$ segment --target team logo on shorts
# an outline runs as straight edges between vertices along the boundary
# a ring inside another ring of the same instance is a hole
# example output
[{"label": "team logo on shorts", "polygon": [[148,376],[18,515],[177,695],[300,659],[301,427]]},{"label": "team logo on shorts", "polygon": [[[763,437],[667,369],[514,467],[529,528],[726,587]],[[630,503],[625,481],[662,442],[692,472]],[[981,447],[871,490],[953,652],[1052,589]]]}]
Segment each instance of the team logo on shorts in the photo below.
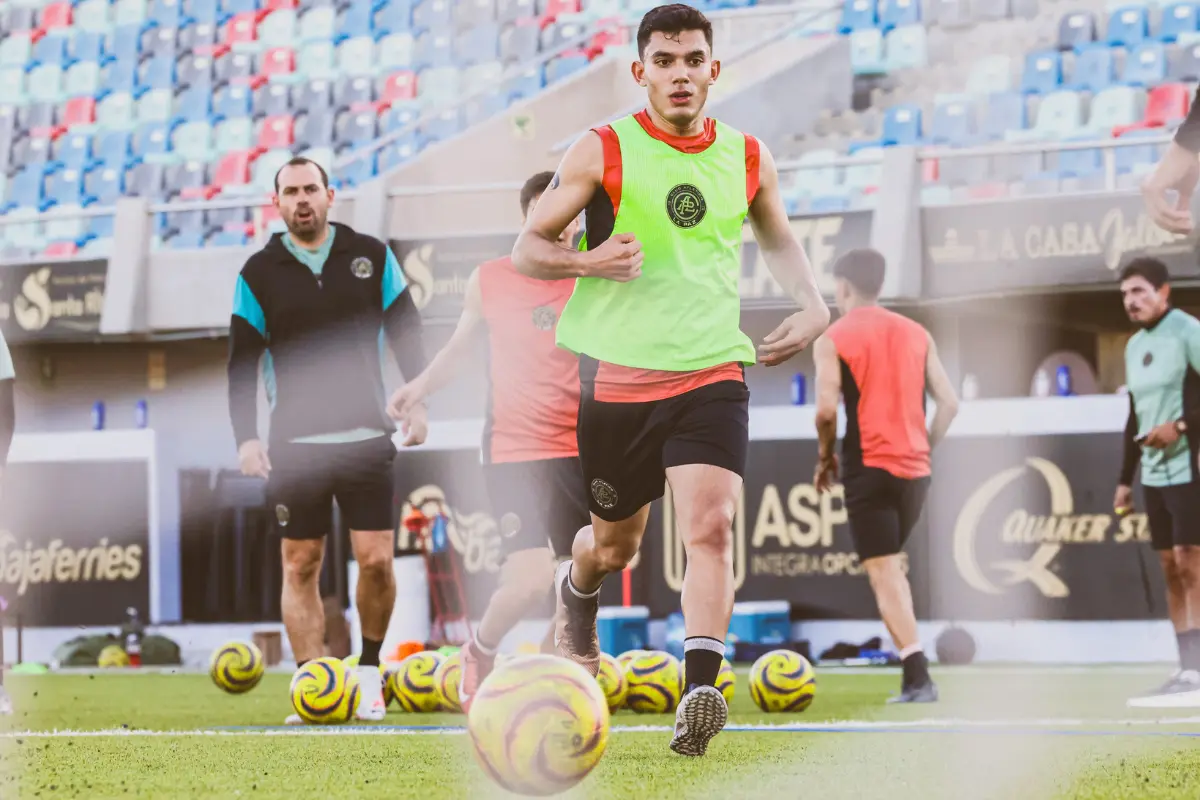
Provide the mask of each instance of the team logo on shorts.
[{"label": "team logo on shorts", "polygon": [[373,265],[370,259],[363,257],[357,257],[351,263],[351,270],[355,277],[362,279],[370,278],[373,273]]},{"label": "team logo on shorts", "polygon": [[518,515],[513,512],[507,512],[500,518],[499,525],[501,535],[506,538],[514,536],[521,528],[521,521]]},{"label": "team logo on shorts", "polygon": [[618,503],[618,495],[614,487],[607,482],[601,479],[592,479],[590,486],[593,498],[600,507],[604,509],[612,509]]},{"label": "team logo on shorts", "polygon": [[1153,361],[1153,357],[1152,353],[1148,352],[1143,356],[1142,362],[1144,367],[1149,367]]},{"label": "team logo on shorts", "polygon": [[678,184],[667,194],[666,205],[667,214],[675,225],[682,228],[692,228],[701,222],[706,212],[706,202],[699,189],[692,184]]},{"label": "team logo on shorts", "polygon": [[290,519],[290,513],[288,507],[282,504],[277,504],[275,508],[275,512],[277,520],[280,526],[286,526]]},{"label": "team logo on shorts", "polygon": [[532,321],[535,328],[542,331],[548,331],[553,329],[557,319],[557,315],[554,309],[549,306],[540,306],[532,310]]}]

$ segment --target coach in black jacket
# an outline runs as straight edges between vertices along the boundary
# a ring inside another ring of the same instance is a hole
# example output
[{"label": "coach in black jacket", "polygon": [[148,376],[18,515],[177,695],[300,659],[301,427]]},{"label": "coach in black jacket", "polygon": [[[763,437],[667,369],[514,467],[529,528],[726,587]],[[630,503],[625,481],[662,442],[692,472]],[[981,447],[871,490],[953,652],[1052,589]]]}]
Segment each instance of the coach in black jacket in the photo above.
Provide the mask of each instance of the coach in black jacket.
[{"label": "coach in black jacket", "polygon": [[[307,158],[293,158],[277,174],[275,202],[289,231],[276,235],[247,261],[236,284],[228,364],[230,412],[243,473],[268,478],[267,494],[281,539],[284,568],[283,618],[298,666],[324,655],[324,621],[318,582],[334,497],[349,528],[359,575],[356,598],[363,638],[359,675],[362,689],[357,714],[360,719],[381,720],[385,711],[379,669],[379,653],[394,603],[394,513],[392,463],[396,452],[390,436],[395,429],[386,412],[381,358],[387,341],[405,378],[419,374],[425,365],[419,316],[396,258],[385,243],[326,219],[333,196],[324,169]],[[271,408],[269,447],[264,448],[257,431],[257,397],[260,360]],[[422,443],[426,433],[425,409],[421,408],[401,422],[409,445]],[[300,724],[295,714],[287,722]]]}]

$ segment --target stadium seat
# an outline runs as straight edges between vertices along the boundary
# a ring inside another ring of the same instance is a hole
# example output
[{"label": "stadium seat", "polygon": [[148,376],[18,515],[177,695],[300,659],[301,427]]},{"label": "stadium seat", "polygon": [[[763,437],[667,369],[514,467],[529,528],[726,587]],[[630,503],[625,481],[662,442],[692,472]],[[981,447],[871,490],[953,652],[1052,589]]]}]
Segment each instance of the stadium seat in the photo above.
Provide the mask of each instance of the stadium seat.
[{"label": "stadium seat", "polygon": [[178,62],[176,73],[179,88],[196,88],[207,89],[210,93],[213,83],[213,72],[214,66],[212,58],[206,55],[186,56]]},{"label": "stadium seat", "polygon": [[231,17],[225,25],[224,42],[230,45],[234,45],[251,43],[256,41],[258,16],[257,12],[250,11],[237,14]]},{"label": "stadium seat", "polygon": [[218,27],[213,23],[196,23],[180,30],[177,39],[179,52],[197,55],[214,56],[218,48],[220,32]]},{"label": "stadium seat", "polygon": [[1169,79],[1173,81],[1194,82],[1200,79],[1200,40],[1198,42],[1174,48],[1169,65]]},{"label": "stadium seat", "polygon": [[164,242],[164,246],[171,249],[198,249],[204,246],[204,232],[197,230],[192,231],[176,233]]},{"label": "stadium seat", "polygon": [[[1147,171],[1157,163],[1159,156],[1156,145],[1151,144],[1116,147],[1113,150],[1114,165],[1118,174],[1134,174]],[[1133,139],[1151,137],[1157,137],[1161,134],[1156,130],[1144,129],[1142,130],[1131,130],[1120,135],[1122,139]]]},{"label": "stadium seat", "polygon": [[213,134],[212,125],[206,121],[196,121],[182,124],[176,127],[171,135],[173,152],[183,159],[208,160],[213,150]]},{"label": "stadium seat", "polygon": [[452,108],[438,112],[419,124],[418,133],[420,140],[427,144],[448,139],[457,134],[461,129],[461,120],[460,109]]},{"label": "stadium seat", "polygon": [[[277,148],[290,147],[294,141],[294,126],[295,122],[292,116],[288,115],[267,117],[262,123],[256,145],[259,149],[266,150]],[[375,118],[371,116],[372,124]]]},{"label": "stadium seat", "polygon": [[172,196],[180,195],[185,190],[203,187],[208,183],[206,163],[201,161],[186,161],[166,167],[164,177],[164,190]]},{"label": "stadium seat", "polygon": [[72,3],[65,0],[43,5],[40,15],[39,24],[39,29],[46,32],[61,28],[69,28],[72,23],[73,12]]},{"label": "stadium seat", "polygon": [[499,46],[501,59],[507,62],[525,63],[535,57],[538,51],[540,30],[536,20],[521,20],[503,30],[500,35]]},{"label": "stadium seat", "polygon": [[218,231],[211,235],[205,240],[204,245],[211,247],[243,247],[249,243],[249,237],[244,230],[228,229]]},{"label": "stadium seat", "polygon": [[172,89],[175,85],[175,60],[173,55],[158,55],[144,62],[140,67],[136,92],[141,92],[154,89]]},{"label": "stadium seat", "polygon": [[14,144],[12,154],[12,162],[14,166],[21,167],[36,165],[44,172],[53,168],[53,153],[54,141],[48,136],[29,135],[21,138]]},{"label": "stadium seat", "polygon": [[86,193],[86,204],[114,205],[123,195],[123,188],[124,169],[103,165],[88,172],[84,179],[84,189]]},{"label": "stadium seat", "polygon": [[1096,17],[1091,11],[1076,11],[1065,14],[1060,21],[1058,31],[1057,44],[1058,50],[1072,50],[1097,40],[1097,24]]},{"label": "stadium seat", "polygon": [[68,36],[59,34],[42,35],[33,46],[31,59],[33,65],[52,65],[64,68],[68,60],[68,47],[70,40]]},{"label": "stadium seat", "polygon": [[378,43],[378,65],[381,72],[389,72],[404,69],[412,69],[414,62],[414,54],[415,42],[411,34],[407,32],[401,32],[382,37]]},{"label": "stadium seat", "polygon": [[970,145],[975,136],[974,123],[971,106],[968,101],[959,99],[940,103],[933,110],[928,139],[930,144],[959,147]]},{"label": "stadium seat", "polygon": [[250,151],[254,145],[254,124],[252,120],[245,117],[229,119],[218,122],[214,130],[214,149],[218,155],[236,151]]},{"label": "stadium seat", "polygon": [[135,131],[132,145],[133,149],[133,155],[137,158],[144,159],[166,155],[170,149],[170,126],[165,122],[149,122],[138,126]]},{"label": "stadium seat", "polygon": [[70,52],[73,61],[100,63],[103,56],[104,43],[106,34],[97,32],[79,31],[71,39]]},{"label": "stadium seat", "polygon": [[1072,76],[1069,87],[1080,91],[1098,92],[1112,85],[1115,80],[1115,68],[1114,51],[1105,44],[1086,46],[1077,53]]},{"label": "stadium seat", "polygon": [[377,35],[384,35],[411,32],[413,27],[413,13],[411,0],[388,0],[376,9],[374,16],[374,30]]},{"label": "stadium seat", "polygon": [[337,49],[337,63],[340,74],[347,76],[373,76],[376,71],[374,48],[375,42],[370,36],[345,40]]},{"label": "stadium seat", "polygon": [[262,56],[259,72],[270,80],[288,79],[295,71],[295,52],[290,48],[281,47],[267,50]]},{"label": "stadium seat", "polygon": [[36,163],[23,167],[9,179],[7,187],[7,196],[2,210],[6,213],[14,208],[29,208],[38,210],[42,207],[44,184],[44,164]]},{"label": "stadium seat", "polygon": [[30,68],[27,78],[26,89],[30,101],[36,103],[59,103],[63,98],[62,79],[63,75],[62,68],[54,63]]},{"label": "stadium seat", "polygon": [[96,162],[113,167],[123,167],[131,156],[132,133],[128,130],[107,130],[97,133],[93,146],[93,154]]},{"label": "stadium seat", "polygon": [[277,116],[289,113],[291,106],[290,87],[283,83],[269,83],[253,91],[253,118],[260,119],[266,117]]},{"label": "stadium seat", "polygon": [[1133,86],[1142,86],[1149,87],[1166,81],[1166,53],[1165,46],[1158,42],[1145,42],[1128,54],[1122,79],[1123,83]]},{"label": "stadium seat", "polygon": [[152,0],[148,10],[147,19],[158,26],[164,28],[179,28],[184,18],[180,0]]},{"label": "stadium seat", "polygon": [[885,33],[897,27],[921,24],[921,6],[919,0],[881,0],[879,11],[879,25]]},{"label": "stadium seat", "polygon": [[274,189],[274,179],[277,172],[292,156],[291,150],[271,150],[258,157],[254,162],[253,171],[253,186],[265,193],[271,193]]},{"label": "stadium seat", "polygon": [[884,146],[901,145],[912,145],[919,144],[921,139],[921,126],[922,114],[919,106],[911,105],[903,105],[890,108],[885,113],[882,126],[882,135],[880,144]]},{"label": "stadium seat", "polygon": [[101,90],[101,70],[98,63],[82,61],[71,64],[64,76],[63,86],[65,95],[69,98],[74,97],[83,97],[94,98]]},{"label": "stadium seat", "polygon": [[493,24],[497,17],[496,0],[461,0],[455,3],[451,10],[452,20],[456,31],[465,31],[476,25],[485,24]]},{"label": "stadium seat", "polygon": [[378,152],[370,152],[337,170],[337,176],[345,186],[353,187],[369,181],[375,174]]},{"label": "stadium seat", "polygon": [[975,23],[1008,19],[1013,16],[1009,0],[972,0],[971,6]]},{"label": "stadium seat", "polygon": [[214,61],[214,75],[218,83],[231,83],[248,81],[255,73],[253,55],[247,52],[230,52]]},{"label": "stadium seat", "polygon": [[6,35],[0,39],[0,67],[19,67],[24,68],[31,61],[33,48],[31,36],[28,32],[15,32]]},{"label": "stadium seat", "polygon": [[1059,52],[1047,50],[1027,53],[1020,91],[1027,94],[1043,94],[1057,91],[1062,86],[1062,61]]},{"label": "stadium seat", "polygon": [[343,78],[334,83],[334,107],[339,108],[349,108],[357,104],[374,102],[374,88],[373,81],[366,77],[356,77],[354,78]]},{"label": "stadium seat", "polygon": [[552,83],[565,78],[574,73],[584,69],[588,66],[589,60],[585,52],[581,50],[564,51],[562,55],[547,64],[546,71],[547,81]]},{"label": "stadium seat", "polygon": [[472,98],[465,103],[464,110],[464,122],[466,126],[471,126],[483,121],[503,111],[507,106],[507,96],[503,91],[497,90]]},{"label": "stadium seat", "polygon": [[1109,15],[1105,41],[1112,46],[1134,47],[1149,38],[1149,19],[1146,6],[1128,6],[1112,11]]},{"label": "stadium seat", "polygon": [[[497,21],[502,24],[516,22],[520,20],[536,18],[538,14],[535,0],[497,0]],[[382,155],[380,168],[383,169],[382,162]]]},{"label": "stadium seat", "polygon": [[840,22],[838,28],[838,32],[844,35],[855,31],[876,29],[879,22],[875,0],[844,0]]},{"label": "stadium seat", "polygon": [[886,71],[886,65],[883,59],[882,45],[883,45],[881,32],[876,28],[855,30],[849,35],[851,64],[853,71],[857,74],[879,74]]},{"label": "stadium seat", "polygon": [[417,80],[415,74],[410,71],[403,71],[391,75],[386,78],[380,91],[380,101],[389,105],[397,101],[415,100],[417,96]]},{"label": "stadium seat", "polygon": [[344,114],[337,120],[335,130],[335,143],[340,146],[349,145],[356,148],[370,143],[375,138],[377,118],[373,112],[361,112]]},{"label": "stadium seat", "polygon": [[[1103,154],[1099,148],[1087,148],[1085,149],[1068,149],[1060,151],[1057,156],[1057,171],[1060,178],[1088,178],[1099,174],[1103,169]],[[1124,87],[1113,87],[1118,89]]]},{"label": "stadium seat", "polygon": [[1117,126],[1113,132],[1113,136],[1122,136],[1127,132],[1159,128],[1174,125],[1186,117],[1190,108],[1191,88],[1181,84],[1162,84],[1151,89],[1148,94],[1144,113],[1141,120],[1129,125]]},{"label": "stadium seat", "polygon": [[129,25],[120,25],[114,29],[107,42],[104,52],[104,62],[118,61],[125,62],[132,61],[136,65],[141,53],[141,27],[135,24]]},{"label": "stadium seat", "polygon": [[83,200],[84,194],[82,173],[78,170],[66,167],[50,175],[45,179],[46,191],[46,204],[79,206]]},{"label": "stadium seat", "polygon": [[259,8],[259,3],[255,0],[219,0],[219,9],[221,14],[226,17],[236,16],[240,14],[253,13]]},{"label": "stadium seat", "polygon": [[542,14],[552,17],[558,17],[566,15],[579,14],[582,10],[580,0],[540,0],[539,4],[539,8]]},{"label": "stadium seat", "polygon": [[112,24],[112,6],[108,0],[84,0],[74,7],[74,23],[75,37],[81,32],[106,33]]},{"label": "stadium seat", "polygon": [[227,187],[244,185],[249,182],[250,174],[250,165],[254,155],[253,151],[244,150],[225,153],[216,164],[213,176],[213,187],[219,189],[223,189]]},{"label": "stadium seat", "polygon": [[336,40],[342,40],[372,36],[373,12],[371,3],[350,3],[342,7],[337,29]]},{"label": "stadium seat", "polygon": [[184,0],[184,8],[188,18],[200,24],[216,24],[220,17],[218,0]]},{"label": "stadium seat", "polygon": [[1062,90],[1046,95],[1039,106],[1034,124],[1030,129],[1022,131],[1009,130],[1006,138],[1013,141],[1066,139],[1079,135],[1082,127],[1082,98],[1077,92]]},{"label": "stadium seat", "polygon": [[92,160],[92,137],[89,132],[75,131],[66,134],[53,143],[55,162],[65,169],[84,170],[88,168]]},{"label": "stadium seat", "polygon": [[504,65],[497,61],[478,64],[463,71],[463,84],[477,90],[493,91],[502,89],[504,75]]},{"label": "stadium seat", "polygon": [[101,96],[116,92],[125,92],[132,93],[136,89],[138,77],[138,59],[133,58],[110,61],[102,70],[101,83]]},{"label": "stadium seat", "polygon": [[404,163],[414,157],[420,150],[417,135],[414,131],[399,138],[391,144],[384,147],[379,152],[377,162],[377,169],[379,173],[383,173],[392,168]]},{"label": "stadium seat", "polygon": [[533,66],[506,79],[504,89],[508,95],[510,104],[520,100],[529,98],[540,92],[545,83],[542,66]]},{"label": "stadium seat", "polygon": [[298,34],[301,42],[310,42],[317,41],[321,42],[332,41],[336,34],[336,9],[331,7],[318,7],[303,12],[298,21]]},{"label": "stadium seat", "polygon": [[76,97],[70,99],[64,104],[59,124],[69,129],[79,126],[91,126],[95,121],[96,100],[91,97]]},{"label": "stadium seat", "polygon": [[455,66],[455,52],[452,44],[453,40],[451,33],[443,31],[428,31],[416,39],[414,51],[414,65],[416,69],[451,67]]},{"label": "stadium seat", "polygon": [[460,72],[453,68],[443,68],[441,69],[427,69],[418,74],[417,85],[418,97],[428,102],[438,104],[452,102],[460,96]]},{"label": "stadium seat", "polygon": [[75,256],[78,249],[75,241],[57,241],[49,244],[41,254],[48,258],[65,258]]},{"label": "stadium seat", "polygon": [[415,4],[412,10],[412,24],[415,33],[432,30],[437,30],[450,32],[453,28],[451,6],[450,0],[424,0]]},{"label": "stadium seat", "polygon": [[136,117],[139,122],[169,122],[173,116],[173,95],[170,89],[154,89],[143,94],[137,101],[137,112]]},{"label": "stadium seat", "polygon": [[[392,104],[380,119],[381,133],[390,134],[413,126],[419,117],[422,110],[419,103],[407,102],[398,102]],[[507,100],[507,94],[502,90],[501,95]]]},{"label": "stadium seat", "polygon": [[928,60],[925,28],[920,23],[896,28],[887,34],[885,41],[885,63],[887,71],[924,67]]},{"label": "stadium seat", "polygon": [[173,28],[151,27],[142,34],[140,46],[142,57],[163,56],[174,58],[177,46],[177,30]]},{"label": "stadium seat", "polygon": [[459,33],[453,38],[452,53],[454,58],[460,66],[471,66],[477,64],[494,61],[499,57],[498,45],[499,41],[499,31],[495,25],[488,24],[475,26],[464,32]]},{"label": "stadium seat", "polygon": [[334,129],[335,117],[327,108],[311,109],[306,113],[299,114],[296,119],[294,128],[296,144],[300,148],[327,147],[334,143]]},{"label": "stadium seat", "polygon": [[234,85],[228,85],[218,90],[214,97],[213,110],[215,114],[224,117],[238,117],[251,115],[252,97],[249,87]]},{"label": "stadium seat", "polygon": [[[268,13],[259,24],[257,30],[257,39],[260,45],[266,48],[291,47],[295,45],[298,28],[297,16],[295,11],[291,9],[280,9]],[[351,7],[369,7],[359,3]]]},{"label": "stadium seat", "polygon": [[300,83],[292,88],[292,106],[300,112],[331,108],[333,104],[333,83],[325,79],[318,79]]},{"label": "stadium seat", "polygon": [[1175,42],[1181,34],[1194,33],[1200,30],[1200,5],[1189,2],[1181,2],[1168,5],[1163,8],[1159,32],[1159,38],[1165,42]]},{"label": "stadium seat", "polygon": [[1141,118],[1142,106],[1145,101],[1144,92],[1125,86],[1112,86],[1094,95],[1091,101],[1087,127],[1092,134],[1106,138],[1113,134],[1114,130],[1128,127],[1134,124]]},{"label": "stadium seat", "polygon": [[299,74],[305,78],[331,79],[337,76],[336,47],[331,41],[316,41],[304,43],[300,48],[297,65]]},{"label": "stadium seat", "polygon": [[27,96],[25,90],[25,82],[26,76],[24,70],[19,68],[0,69],[0,105],[23,106],[27,101]]}]

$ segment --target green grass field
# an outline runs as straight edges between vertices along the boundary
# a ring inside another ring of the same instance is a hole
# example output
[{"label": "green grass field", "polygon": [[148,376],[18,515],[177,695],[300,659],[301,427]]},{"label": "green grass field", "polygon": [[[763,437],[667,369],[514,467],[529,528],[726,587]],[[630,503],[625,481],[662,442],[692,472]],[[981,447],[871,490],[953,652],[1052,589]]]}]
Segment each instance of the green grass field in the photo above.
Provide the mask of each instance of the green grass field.
[{"label": "green grass field", "polygon": [[[818,670],[818,697],[806,713],[788,716],[761,714],[749,700],[744,669],[739,672],[731,726],[808,726],[808,730],[728,730],[715,739],[705,759],[684,759],[667,750],[673,716],[617,714],[605,758],[585,782],[565,796],[580,798],[850,798],[869,797],[971,800],[1200,798],[1200,711],[1127,710],[1124,698],[1161,681],[1164,671],[1144,668],[1040,669],[936,670],[943,700],[937,705],[897,707],[882,704],[899,683],[895,672]],[[18,713],[0,722],[0,797],[167,797],[490,798],[508,796],[490,784],[474,761],[460,715],[408,715],[393,711],[380,727],[279,729],[289,709],[287,674],[269,673],[257,689],[244,696],[229,696],[216,689],[205,675],[130,672],[7,677]]]}]

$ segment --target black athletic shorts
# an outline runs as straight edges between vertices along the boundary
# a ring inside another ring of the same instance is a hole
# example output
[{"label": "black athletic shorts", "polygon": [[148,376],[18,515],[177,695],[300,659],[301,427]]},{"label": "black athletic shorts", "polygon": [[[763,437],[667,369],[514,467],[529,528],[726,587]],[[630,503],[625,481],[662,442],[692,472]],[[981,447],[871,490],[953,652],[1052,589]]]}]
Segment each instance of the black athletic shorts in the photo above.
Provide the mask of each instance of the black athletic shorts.
[{"label": "black athletic shorts", "polygon": [[748,387],[741,381],[719,381],[667,399],[638,403],[599,402],[594,397],[595,360],[580,356],[582,393],[577,431],[581,462],[587,486],[590,512],[605,521],[619,521],[633,516],[641,507],[664,495],[666,468],[691,464],[710,464],[744,476],[748,447]]},{"label": "black athletic shorts", "polygon": [[390,437],[381,436],[370,440],[347,443],[283,443],[273,445],[268,452],[271,468],[266,489],[268,502],[274,511],[276,531],[285,539],[317,539],[330,532],[333,500],[336,498],[341,517],[350,530],[374,531],[395,529],[393,463],[397,451]]},{"label": "black athletic shorts", "polygon": [[484,465],[484,478],[501,539],[501,556],[528,549],[550,547],[556,557],[569,557],[576,532],[590,523],[583,477],[578,457],[564,458],[491,464]]},{"label": "black athletic shorts", "polygon": [[893,475],[885,470],[872,467],[852,466],[844,470],[843,482],[846,508],[852,538],[860,561],[900,553],[921,515],[931,478],[904,479]]},{"label": "black athletic shorts", "polygon": [[1153,550],[1169,550],[1176,546],[1200,546],[1200,482],[1195,481],[1185,484],[1160,487],[1143,486],[1147,517]]}]

